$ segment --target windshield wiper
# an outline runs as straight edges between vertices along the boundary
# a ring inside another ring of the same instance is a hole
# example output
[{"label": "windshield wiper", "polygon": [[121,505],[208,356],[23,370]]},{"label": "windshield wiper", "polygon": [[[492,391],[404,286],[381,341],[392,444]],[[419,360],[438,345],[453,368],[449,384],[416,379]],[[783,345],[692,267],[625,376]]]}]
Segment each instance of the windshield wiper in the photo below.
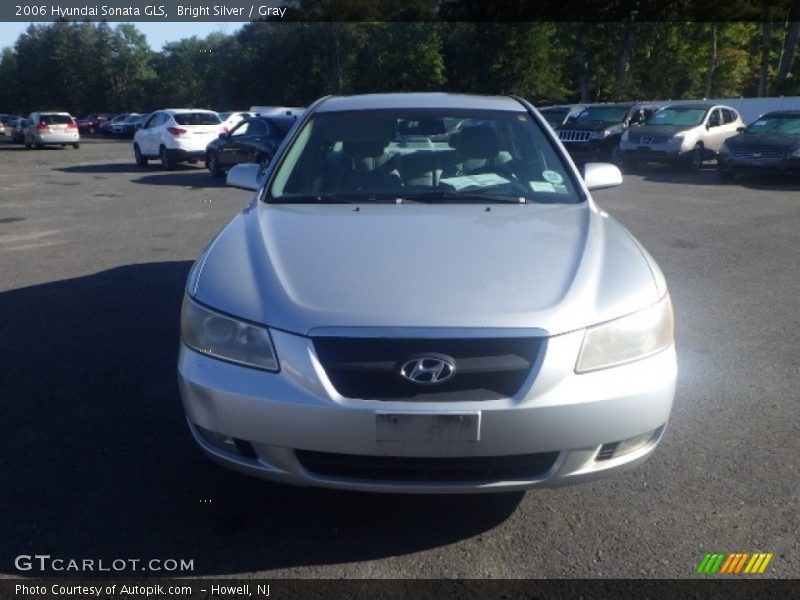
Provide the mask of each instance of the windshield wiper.
[{"label": "windshield wiper", "polygon": [[522,195],[499,194],[490,192],[483,192],[479,190],[467,190],[463,191],[449,190],[432,190],[432,191],[408,194],[402,196],[405,201],[410,201],[426,203],[447,202],[473,202],[484,203],[488,202],[514,204],[521,204],[534,201],[532,198]]},{"label": "windshield wiper", "polygon": [[374,194],[370,193],[360,194],[326,194],[293,195],[277,197],[268,199],[268,202],[273,203],[300,204],[345,204],[374,203],[378,202],[385,203],[395,203],[397,198],[401,194]]}]

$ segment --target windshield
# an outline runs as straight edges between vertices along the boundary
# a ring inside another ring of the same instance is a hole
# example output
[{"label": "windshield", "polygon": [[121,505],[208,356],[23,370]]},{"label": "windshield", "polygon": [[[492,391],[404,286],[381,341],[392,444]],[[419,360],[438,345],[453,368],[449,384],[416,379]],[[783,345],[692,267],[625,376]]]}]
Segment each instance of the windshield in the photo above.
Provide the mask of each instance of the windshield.
[{"label": "windshield", "polygon": [[629,107],[597,106],[599,107],[589,107],[579,114],[576,120],[580,122],[589,122],[591,121],[607,123],[620,123],[624,121],[629,111]]},{"label": "windshield", "polygon": [[569,109],[554,108],[550,109],[544,109],[539,111],[545,119],[553,126],[562,124],[566,117],[569,112]]},{"label": "windshield", "polygon": [[708,109],[700,108],[665,108],[658,112],[645,123],[649,125],[693,126],[699,125],[703,121]]},{"label": "windshield", "polygon": [[287,151],[278,167],[266,196],[266,202],[428,202],[432,203],[485,202],[553,202],[572,203],[580,201],[565,162],[530,116],[523,112],[414,109],[399,109],[391,111],[317,113],[305,124]]},{"label": "windshield", "polygon": [[778,116],[772,117],[767,115],[760,118],[749,125],[746,130],[747,133],[762,134],[773,134],[800,135],[800,115],[794,116]]}]

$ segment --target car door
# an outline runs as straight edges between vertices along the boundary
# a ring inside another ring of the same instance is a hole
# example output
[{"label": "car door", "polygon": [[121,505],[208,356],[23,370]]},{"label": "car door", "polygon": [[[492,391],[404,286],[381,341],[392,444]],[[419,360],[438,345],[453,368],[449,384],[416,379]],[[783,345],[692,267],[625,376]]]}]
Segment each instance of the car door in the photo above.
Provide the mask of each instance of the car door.
[{"label": "car door", "polygon": [[152,115],[147,121],[141,130],[141,134],[138,138],[141,152],[147,156],[154,156],[158,153],[156,128],[163,120],[163,113],[157,112]]},{"label": "car door", "polygon": [[708,114],[706,123],[707,133],[705,137],[705,148],[711,150],[718,152],[725,138],[724,124],[720,108],[715,108]]},{"label": "car door", "polygon": [[721,108],[723,124],[722,129],[724,134],[722,138],[721,143],[723,142],[732,136],[738,134],[737,129],[740,125],[738,114],[733,109],[727,108]]},{"label": "car door", "polygon": [[245,135],[239,136],[236,141],[235,158],[237,164],[247,162],[257,162],[259,155],[263,153],[263,146],[267,139],[268,131],[267,125],[259,119],[246,121],[248,127]]},{"label": "car door", "polygon": [[218,160],[220,165],[226,168],[242,162],[238,159],[240,140],[247,137],[250,125],[250,121],[242,121],[233,127],[222,145],[218,149]]}]

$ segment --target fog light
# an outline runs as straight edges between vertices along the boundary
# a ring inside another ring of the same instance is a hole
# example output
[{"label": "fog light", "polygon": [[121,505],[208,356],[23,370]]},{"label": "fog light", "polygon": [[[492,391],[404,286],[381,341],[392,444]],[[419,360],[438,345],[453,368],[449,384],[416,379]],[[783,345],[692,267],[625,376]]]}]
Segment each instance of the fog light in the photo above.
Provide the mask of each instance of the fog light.
[{"label": "fog light", "polygon": [[238,454],[239,452],[236,442],[232,437],[205,429],[198,426],[198,429],[207,441],[216,447],[226,451],[236,453]]},{"label": "fog light", "polygon": [[616,458],[643,448],[659,435],[662,428],[661,428],[624,440],[603,445],[596,456],[597,461],[608,460],[612,458]]}]

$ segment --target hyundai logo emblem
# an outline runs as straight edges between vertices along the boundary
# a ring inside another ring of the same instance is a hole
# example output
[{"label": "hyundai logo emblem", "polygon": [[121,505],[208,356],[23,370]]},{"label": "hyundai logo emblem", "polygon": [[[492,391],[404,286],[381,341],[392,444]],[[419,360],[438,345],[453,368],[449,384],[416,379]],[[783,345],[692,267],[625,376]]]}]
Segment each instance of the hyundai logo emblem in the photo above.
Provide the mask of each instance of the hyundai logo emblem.
[{"label": "hyundai logo emblem", "polygon": [[453,377],[456,371],[454,359],[443,355],[418,355],[410,359],[403,364],[400,369],[400,375],[407,380],[420,385],[433,385],[443,383]]}]

